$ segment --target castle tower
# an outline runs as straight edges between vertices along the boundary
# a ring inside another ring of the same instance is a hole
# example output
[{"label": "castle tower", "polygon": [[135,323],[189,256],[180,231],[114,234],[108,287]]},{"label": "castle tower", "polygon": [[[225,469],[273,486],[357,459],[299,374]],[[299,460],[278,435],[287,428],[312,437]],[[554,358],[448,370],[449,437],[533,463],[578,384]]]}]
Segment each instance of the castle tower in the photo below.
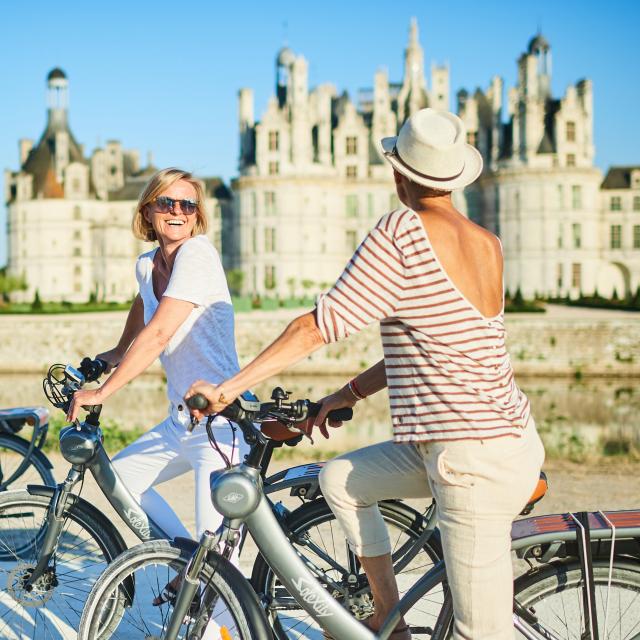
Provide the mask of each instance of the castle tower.
[{"label": "castle tower", "polygon": [[405,51],[405,58],[403,84],[398,97],[398,125],[401,126],[408,117],[420,109],[428,106],[428,102],[424,69],[424,55],[423,50],[419,43],[417,20],[413,17],[410,24],[408,45]]}]

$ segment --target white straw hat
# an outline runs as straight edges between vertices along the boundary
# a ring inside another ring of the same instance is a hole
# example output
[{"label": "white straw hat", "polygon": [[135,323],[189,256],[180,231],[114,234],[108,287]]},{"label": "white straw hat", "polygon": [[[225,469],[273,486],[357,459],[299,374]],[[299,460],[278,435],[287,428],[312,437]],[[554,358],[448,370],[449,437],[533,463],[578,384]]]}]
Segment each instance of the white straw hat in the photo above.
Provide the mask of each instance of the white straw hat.
[{"label": "white straw hat", "polygon": [[466,143],[466,129],[461,119],[453,113],[427,108],[414,113],[406,120],[396,137],[382,138],[381,143],[385,157],[396,170],[416,183],[433,188],[448,191],[462,188],[476,180],[481,173],[483,164],[482,157],[476,148]]}]

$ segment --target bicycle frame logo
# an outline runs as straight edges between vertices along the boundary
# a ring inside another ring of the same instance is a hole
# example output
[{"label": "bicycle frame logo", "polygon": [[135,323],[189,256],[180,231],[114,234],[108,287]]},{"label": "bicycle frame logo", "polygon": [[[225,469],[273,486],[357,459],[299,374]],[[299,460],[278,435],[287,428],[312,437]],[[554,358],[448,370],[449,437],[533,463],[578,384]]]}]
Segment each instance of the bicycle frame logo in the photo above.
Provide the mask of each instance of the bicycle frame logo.
[{"label": "bicycle frame logo", "polygon": [[226,502],[233,504],[236,504],[241,501],[245,498],[244,494],[243,494],[236,492],[231,492],[223,497],[222,499],[225,503]]},{"label": "bicycle frame logo", "polygon": [[145,515],[137,512],[130,508],[125,512],[125,514],[131,526],[139,532],[142,537],[147,538],[151,537],[151,532],[148,521]]},{"label": "bicycle frame logo", "polygon": [[296,580],[294,579],[292,582],[304,602],[311,605],[316,613],[317,617],[328,617],[333,615],[329,609],[328,605],[322,601],[322,596],[313,591],[313,584],[309,581],[301,577]]}]

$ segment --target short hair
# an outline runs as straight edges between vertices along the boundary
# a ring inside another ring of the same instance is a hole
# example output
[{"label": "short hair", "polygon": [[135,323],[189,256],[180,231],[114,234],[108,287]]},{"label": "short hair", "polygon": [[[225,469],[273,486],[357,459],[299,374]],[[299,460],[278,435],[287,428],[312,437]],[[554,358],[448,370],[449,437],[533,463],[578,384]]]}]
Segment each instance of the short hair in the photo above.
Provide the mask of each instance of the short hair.
[{"label": "short hair", "polygon": [[139,198],[132,222],[132,230],[135,237],[141,240],[153,242],[157,239],[153,226],[144,216],[144,209],[150,205],[156,198],[172,185],[181,180],[190,183],[196,192],[196,198],[198,202],[196,214],[197,218],[192,232],[193,236],[206,233],[208,226],[204,202],[205,196],[202,183],[189,172],[173,167],[158,170],[146,184]]}]

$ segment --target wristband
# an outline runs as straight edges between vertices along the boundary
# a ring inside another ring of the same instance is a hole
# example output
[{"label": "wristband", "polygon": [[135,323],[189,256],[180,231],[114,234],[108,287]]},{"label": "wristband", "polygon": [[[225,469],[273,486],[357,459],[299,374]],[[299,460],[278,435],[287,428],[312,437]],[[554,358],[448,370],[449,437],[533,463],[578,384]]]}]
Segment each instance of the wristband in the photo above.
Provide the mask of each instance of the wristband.
[{"label": "wristband", "polygon": [[351,392],[357,400],[361,400],[365,399],[366,396],[362,394],[358,388],[356,383],[355,378],[350,381],[349,380],[348,386]]}]

